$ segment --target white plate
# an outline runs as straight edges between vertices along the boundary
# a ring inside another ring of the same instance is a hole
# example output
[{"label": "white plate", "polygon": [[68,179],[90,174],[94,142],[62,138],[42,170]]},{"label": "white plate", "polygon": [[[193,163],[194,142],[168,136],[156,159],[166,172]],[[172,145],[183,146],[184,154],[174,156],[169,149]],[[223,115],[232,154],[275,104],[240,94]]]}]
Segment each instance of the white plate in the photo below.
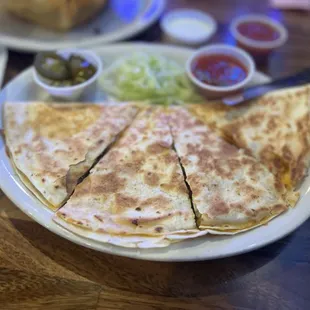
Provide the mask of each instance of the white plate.
[{"label": "white plate", "polygon": [[[75,28],[71,31],[64,33],[60,33],[47,30],[39,26],[28,23],[7,13],[0,5],[0,43],[13,49],[28,51],[51,50],[69,48],[77,48],[95,46],[126,39],[138,34],[155,22],[161,15],[165,7],[165,0],[109,0],[109,3],[100,15],[92,20],[88,23]],[[96,34],[96,29],[101,29],[101,34]]]},{"label": "white plate", "polygon": [[[310,216],[310,176],[306,179],[301,189],[302,197],[297,206],[273,220],[267,225],[236,236],[220,236],[204,237],[194,240],[188,240],[163,249],[141,250],[123,248],[96,242],[74,235],[52,222],[52,212],[45,207],[26,189],[13,170],[9,159],[6,154],[3,140],[0,139],[0,187],[17,206],[36,221],[51,231],[78,244],[107,253],[148,260],[167,261],[190,261],[211,259],[229,256],[253,250],[275,241],[290,233],[304,222]],[[169,46],[145,44],[120,44],[94,49],[108,64],[117,57],[136,51],[146,51],[160,54],[170,57],[183,64],[192,52],[190,49],[180,48]],[[27,69],[11,82],[0,94],[0,106],[6,100],[25,100],[36,99],[43,100],[47,98],[46,94],[36,88],[32,81],[31,70]],[[252,83],[256,84],[268,81],[269,77],[257,72]],[[98,89],[94,95],[84,99],[102,100],[104,94]]]}]

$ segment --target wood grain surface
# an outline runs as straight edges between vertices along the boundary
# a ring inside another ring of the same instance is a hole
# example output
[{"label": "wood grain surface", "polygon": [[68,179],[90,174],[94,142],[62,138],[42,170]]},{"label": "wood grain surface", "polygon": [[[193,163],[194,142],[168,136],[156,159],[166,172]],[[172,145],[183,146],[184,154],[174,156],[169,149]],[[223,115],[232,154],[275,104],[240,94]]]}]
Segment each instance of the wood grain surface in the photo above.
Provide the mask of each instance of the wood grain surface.
[{"label": "wood grain surface", "polygon": [[[213,261],[190,263],[162,263],[141,261],[104,254],[78,246],[53,234],[26,216],[0,191],[0,309],[56,309],[79,309],[83,310],[100,309],[141,309],[145,310],[186,309],[202,310],[237,309],[243,310],[252,309],[306,310],[310,308],[310,221],[307,222],[291,235],[267,247],[244,255]],[[267,14],[285,23],[289,31],[289,42],[272,55],[267,66],[262,69],[274,77],[292,73],[310,65],[310,13],[294,11],[278,11],[270,8],[266,0],[167,0],[167,11],[175,8],[188,7],[201,9],[213,14],[219,23],[219,30],[212,42],[234,43],[228,32],[229,21],[236,16],[251,12]],[[33,55],[10,51],[8,67],[5,79],[6,83],[33,62]],[[153,41],[162,40],[158,25],[154,25],[150,30],[134,39]]]}]

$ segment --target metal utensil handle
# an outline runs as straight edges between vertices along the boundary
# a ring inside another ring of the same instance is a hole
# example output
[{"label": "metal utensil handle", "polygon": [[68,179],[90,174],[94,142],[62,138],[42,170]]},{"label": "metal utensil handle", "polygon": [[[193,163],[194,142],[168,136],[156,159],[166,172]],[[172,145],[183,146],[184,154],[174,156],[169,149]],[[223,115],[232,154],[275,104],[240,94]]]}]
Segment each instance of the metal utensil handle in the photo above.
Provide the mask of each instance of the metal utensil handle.
[{"label": "metal utensil handle", "polygon": [[255,98],[264,94],[270,91],[281,89],[286,87],[299,86],[309,83],[310,83],[310,68],[307,69],[302,71],[292,76],[287,77],[279,79],[267,84],[263,84],[258,86],[253,86],[248,88],[244,90],[244,94],[243,95],[245,100],[247,100]]}]

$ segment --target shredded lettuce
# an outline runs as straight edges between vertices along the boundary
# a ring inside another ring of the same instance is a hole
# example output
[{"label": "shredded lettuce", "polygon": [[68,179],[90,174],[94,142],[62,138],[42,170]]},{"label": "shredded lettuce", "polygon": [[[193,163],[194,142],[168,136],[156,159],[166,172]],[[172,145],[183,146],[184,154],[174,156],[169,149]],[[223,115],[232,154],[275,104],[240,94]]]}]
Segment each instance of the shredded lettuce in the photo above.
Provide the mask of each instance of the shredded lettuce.
[{"label": "shredded lettuce", "polygon": [[142,53],[136,53],[117,61],[103,73],[100,79],[100,83],[105,92],[119,100],[126,101],[150,101],[151,103],[163,105],[176,104],[181,104],[185,102],[193,102],[202,101],[201,97],[197,94],[187,77],[184,68],[176,62],[170,59],[161,56]]}]

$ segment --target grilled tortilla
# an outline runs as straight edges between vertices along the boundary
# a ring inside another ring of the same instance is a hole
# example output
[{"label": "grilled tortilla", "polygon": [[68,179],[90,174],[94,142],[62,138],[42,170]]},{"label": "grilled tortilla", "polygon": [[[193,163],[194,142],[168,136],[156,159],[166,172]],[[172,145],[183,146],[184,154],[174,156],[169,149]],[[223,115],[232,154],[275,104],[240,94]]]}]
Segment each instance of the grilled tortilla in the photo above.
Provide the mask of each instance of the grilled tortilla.
[{"label": "grilled tortilla", "polygon": [[47,104],[38,102],[6,102],[4,108],[4,126],[6,142],[12,161],[18,174],[27,187],[46,205],[55,211],[61,205],[72,191],[80,178],[89,170],[99,156],[125,127],[132,122],[137,110],[134,106],[125,104],[112,106],[106,106],[99,104],[87,104],[51,103]]},{"label": "grilled tortilla", "polygon": [[199,229],[206,229],[214,233],[220,233],[231,234],[247,230],[263,224],[287,210],[287,206],[283,199],[285,191],[283,186],[266,167],[240,149],[228,143],[214,133],[202,122],[193,117],[185,108],[170,108],[170,124],[176,150],[186,174],[186,180],[192,192],[192,199],[198,222]]},{"label": "grilled tortilla", "polygon": [[298,87],[271,93],[256,100],[254,100],[244,105],[233,107],[226,107],[222,105],[211,104],[199,105],[193,105],[189,108],[192,112],[211,126],[219,130],[224,138],[236,145],[247,150],[269,168],[289,190],[297,188],[306,175],[310,160],[310,87]]},{"label": "grilled tortilla", "polygon": [[173,242],[206,234],[197,230],[189,196],[177,155],[172,148],[172,136],[160,108],[149,108],[140,113],[134,122],[112,149],[105,155],[91,171],[89,176],[82,181],[76,188],[74,193],[63,207],[59,209],[54,218],[56,222],[79,235],[99,241],[106,242],[127,247],[138,247],[145,248],[166,246]]}]

